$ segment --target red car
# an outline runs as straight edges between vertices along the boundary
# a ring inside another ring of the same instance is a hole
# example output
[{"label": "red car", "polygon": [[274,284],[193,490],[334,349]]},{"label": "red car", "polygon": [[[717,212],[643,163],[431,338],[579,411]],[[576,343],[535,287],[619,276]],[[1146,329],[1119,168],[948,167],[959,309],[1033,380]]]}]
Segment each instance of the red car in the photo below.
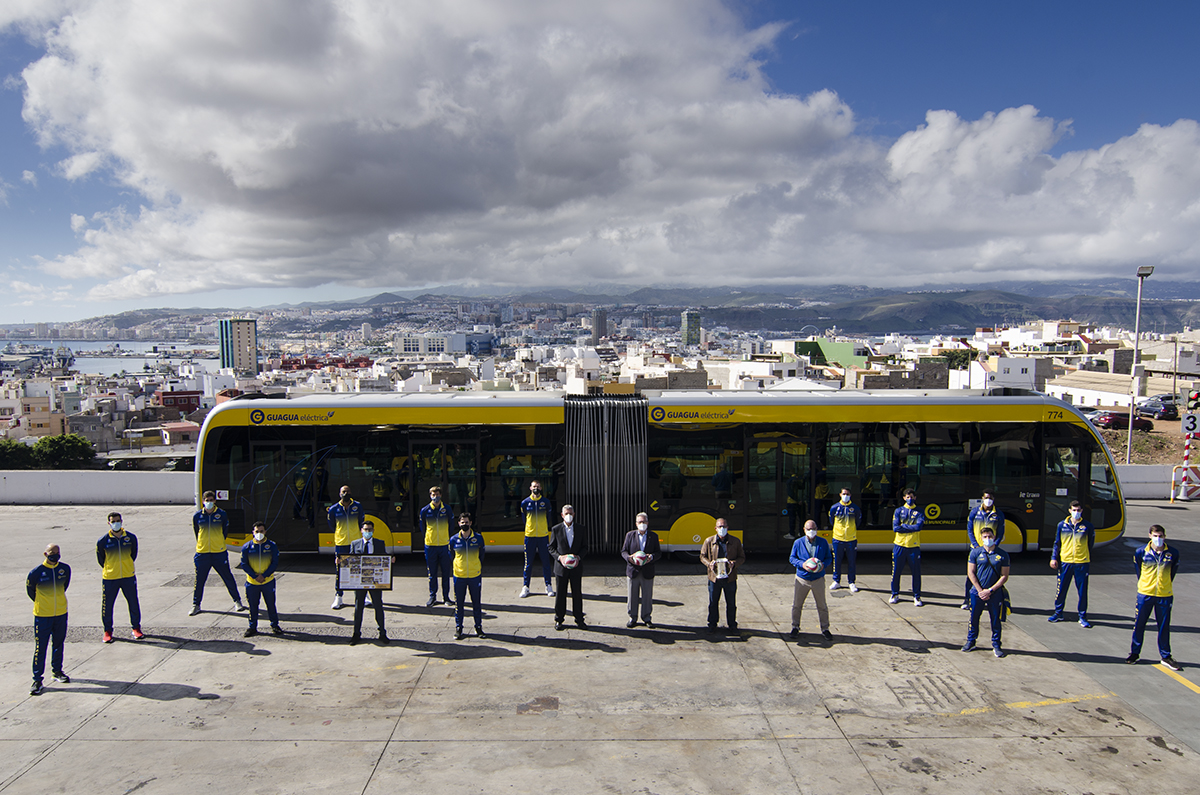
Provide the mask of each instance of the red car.
[{"label": "red car", "polygon": [[[1122,413],[1102,412],[1091,417],[1092,424],[1099,428],[1110,429],[1127,429],[1129,425],[1129,416]],[[1139,431],[1153,431],[1153,421],[1140,417],[1135,417],[1133,423],[1133,429]]]}]

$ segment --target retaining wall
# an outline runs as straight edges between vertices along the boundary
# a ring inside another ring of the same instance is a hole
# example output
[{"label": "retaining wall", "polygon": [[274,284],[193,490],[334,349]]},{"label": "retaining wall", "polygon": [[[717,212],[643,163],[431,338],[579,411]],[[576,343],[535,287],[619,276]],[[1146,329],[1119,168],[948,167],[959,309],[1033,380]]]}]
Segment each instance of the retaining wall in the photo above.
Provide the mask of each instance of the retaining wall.
[{"label": "retaining wall", "polygon": [[194,504],[194,472],[157,472],[82,470],[33,470],[29,471],[0,471],[0,504],[68,505],[73,504],[101,505],[118,504]]}]

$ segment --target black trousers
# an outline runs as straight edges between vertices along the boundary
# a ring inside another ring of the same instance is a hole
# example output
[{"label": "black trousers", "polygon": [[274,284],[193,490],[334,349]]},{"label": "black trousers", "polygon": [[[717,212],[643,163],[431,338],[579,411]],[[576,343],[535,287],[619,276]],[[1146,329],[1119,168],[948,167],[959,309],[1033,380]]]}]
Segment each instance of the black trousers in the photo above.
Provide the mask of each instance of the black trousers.
[{"label": "black trousers", "polygon": [[577,568],[569,570],[562,576],[555,576],[555,619],[557,623],[563,622],[566,613],[567,591],[569,585],[572,597],[572,614],[576,621],[583,621],[582,572],[581,568]]},{"label": "black trousers", "polygon": [[[355,590],[354,622],[353,635],[356,637],[360,635],[365,605],[365,601],[368,590]],[[371,595],[373,608],[377,625],[380,633],[385,635],[385,620],[382,596],[382,589],[368,589]]]}]

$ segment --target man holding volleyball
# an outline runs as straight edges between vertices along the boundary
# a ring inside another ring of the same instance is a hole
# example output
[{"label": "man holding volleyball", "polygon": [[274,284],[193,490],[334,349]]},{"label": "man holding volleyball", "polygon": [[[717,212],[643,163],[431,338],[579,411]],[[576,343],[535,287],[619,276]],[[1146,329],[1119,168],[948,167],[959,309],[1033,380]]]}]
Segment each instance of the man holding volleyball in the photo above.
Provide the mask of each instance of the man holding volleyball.
[{"label": "man holding volleyball", "polygon": [[829,541],[819,536],[816,523],[810,519],[804,526],[804,536],[794,542],[789,559],[796,571],[792,609],[792,626],[789,638],[798,639],[803,605],[811,591],[817,608],[822,636],[827,640],[833,640],[829,627],[829,617],[824,582],[824,570],[834,562]]},{"label": "man holding volleyball", "polygon": [[582,593],[582,561],[589,551],[583,530],[575,524],[575,509],[570,505],[564,505],[561,511],[562,522],[551,528],[548,547],[550,555],[554,562],[553,569],[555,580],[555,630],[563,631],[567,602],[567,591],[570,587],[572,598],[572,612],[576,626],[585,628]]}]

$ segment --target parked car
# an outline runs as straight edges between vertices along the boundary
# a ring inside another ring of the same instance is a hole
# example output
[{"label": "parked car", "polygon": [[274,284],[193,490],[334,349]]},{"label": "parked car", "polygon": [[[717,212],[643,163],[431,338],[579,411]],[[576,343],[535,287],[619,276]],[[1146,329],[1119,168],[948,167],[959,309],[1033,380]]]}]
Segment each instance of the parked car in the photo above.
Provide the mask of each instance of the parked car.
[{"label": "parked car", "polygon": [[[1128,415],[1122,413],[1102,412],[1091,418],[1092,424],[1099,428],[1110,429],[1127,429],[1129,425]],[[1152,431],[1154,426],[1152,422],[1136,415],[1133,421],[1133,430],[1144,431]]]},{"label": "parked car", "polygon": [[1177,406],[1174,402],[1168,402],[1157,399],[1151,399],[1142,403],[1136,407],[1136,414],[1139,416],[1149,416],[1159,420],[1175,420],[1179,419],[1179,414]]}]

